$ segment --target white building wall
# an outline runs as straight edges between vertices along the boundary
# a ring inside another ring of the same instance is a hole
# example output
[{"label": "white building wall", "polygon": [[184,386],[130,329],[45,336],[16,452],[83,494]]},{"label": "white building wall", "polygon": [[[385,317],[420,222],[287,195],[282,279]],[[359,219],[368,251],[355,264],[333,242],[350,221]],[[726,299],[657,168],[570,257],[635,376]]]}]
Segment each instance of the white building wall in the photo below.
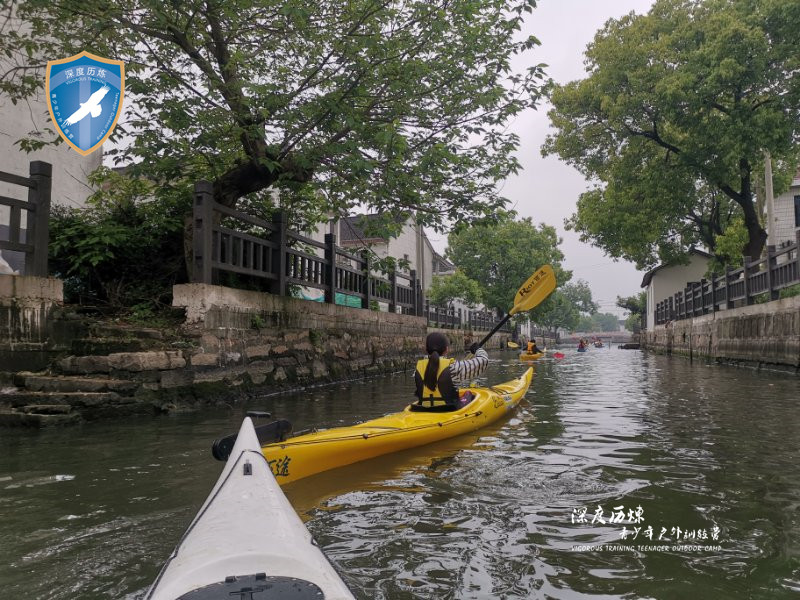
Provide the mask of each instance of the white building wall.
[{"label": "white building wall", "polygon": [[800,197],[800,178],[795,178],[792,183],[791,187],[785,192],[774,199],[774,210],[775,228],[776,240],[767,240],[767,243],[777,247],[786,242],[795,242],[795,232],[800,223],[796,223],[795,216],[795,197]]},{"label": "white building wall", "polygon": [[[23,152],[16,142],[38,132],[44,140],[51,140],[56,134],[43,131],[47,128],[54,129],[51,123],[43,89],[35,96],[15,104],[6,96],[0,94],[0,171],[28,177],[30,162],[38,160],[49,162],[53,166],[51,204],[78,207],[83,207],[87,198],[92,192],[87,182],[87,175],[101,165],[102,148],[85,158],[64,143],[54,146],[50,145],[30,153]],[[27,201],[27,188],[0,182],[0,195]],[[4,73],[22,61],[29,61],[27,57],[8,57],[3,54],[0,58],[0,72]],[[10,218],[10,209],[0,205],[0,231],[7,231]],[[21,253],[7,252],[7,258],[21,269],[23,259]],[[19,28],[21,23],[12,17],[4,26],[10,30]],[[27,229],[27,211],[22,211],[21,228]],[[45,78],[43,69],[38,75]]]},{"label": "white building wall", "polygon": [[[48,127],[53,130],[43,89],[38,94],[30,99],[13,104],[10,98],[0,95],[0,170],[23,176],[28,176],[30,162],[38,159],[53,164],[53,184],[52,203],[82,207],[91,191],[87,184],[87,175],[101,165],[102,148],[84,158],[65,143],[54,146],[48,146],[29,154],[20,150],[16,142],[20,139],[39,132],[44,140],[50,140],[58,134],[43,131]],[[0,58],[0,72],[5,72],[10,68],[30,61],[27,57],[8,57],[3,54]],[[19,198],[22,193],[21,187],[0,183],[0,195]],[[6,31],[23,27],[13,16],[4,25]],[[8,213],[0,213],[0,223],[7,223]],[[45,74],[43,69],[37,73],[44,83]],[[65,58],[60,57],[45,57],[44,60]]]},{"label": "white building wall", "polygon": [[693,281],[700,281],[707,273],[710,259],[693,254],[688,265],[677,265],[661,268],[654,274],[647,288],[647,328],[651,330],[655,325],[655,314],[656,304],[685,289],[687,283]]}]

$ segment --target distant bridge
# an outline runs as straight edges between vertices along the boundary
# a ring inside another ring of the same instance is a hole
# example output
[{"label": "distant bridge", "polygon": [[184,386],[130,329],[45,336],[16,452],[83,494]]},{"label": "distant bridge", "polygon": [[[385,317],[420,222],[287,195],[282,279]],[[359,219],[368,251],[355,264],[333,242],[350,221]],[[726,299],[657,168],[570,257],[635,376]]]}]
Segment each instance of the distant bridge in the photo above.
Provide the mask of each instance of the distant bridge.
[{"label": "distant bridge", "polygon": [[560,336],[560,343],[564,344],[568,344],[572,343],[577,344],[581,338],[591,341],[594,336],[599,339],[605,344],[613,343],[618,344],[631,343],[635,341],[632,332],[606,332],[586,333],[578,332],[571,334]]}]

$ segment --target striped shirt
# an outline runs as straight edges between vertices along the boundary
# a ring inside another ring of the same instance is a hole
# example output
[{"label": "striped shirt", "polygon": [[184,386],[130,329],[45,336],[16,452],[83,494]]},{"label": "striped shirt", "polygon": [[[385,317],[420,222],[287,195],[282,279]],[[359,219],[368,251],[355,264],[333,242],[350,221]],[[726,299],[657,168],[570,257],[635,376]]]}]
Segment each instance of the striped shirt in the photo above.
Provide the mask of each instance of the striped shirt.
[{"label": "striped shirt", "polygon": [[488,366],[489,362],[489,358],[487,353],[483,348],[479,348],[475,356],[471,359],[459,360],[453,361],[450,365],[450,372],[453,383],[457,388],[462,387],[467,387],[471,381],[483,374]]}]

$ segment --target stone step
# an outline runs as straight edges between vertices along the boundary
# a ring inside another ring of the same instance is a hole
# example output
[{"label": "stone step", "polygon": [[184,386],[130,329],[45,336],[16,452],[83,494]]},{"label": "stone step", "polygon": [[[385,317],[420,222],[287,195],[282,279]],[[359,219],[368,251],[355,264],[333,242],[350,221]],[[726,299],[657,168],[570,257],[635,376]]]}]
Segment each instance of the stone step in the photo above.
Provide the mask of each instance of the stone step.
[{"label": "stone step", "polygon": [[121,395],[115,392],[33,392],[22,390],[14,392],[6,392],[0,396],[0,405],[15,408],[37,405],[65,405],[78,408],[100,407],[109,405],[113,406],[135,402],[133,398]]},{"label": "stone step", "polygon": [[131,352],[114,353],[105,355],[70,356],[58,361],[55,366],[60,373],[75,375],[83,375],[121,371],[134,372],[167,370],[186,367],[186,362],[180,350],[161,351]]},{"label": "stone step", "polygon": [[124,326],[105,323],[95,323],[90,326],[90,332],[93,337],[104,338],[114,338],[129,339],[133,338],[159,340],[164,339],[164,334],[161,329]]},{"label": "stone step", "polygon": [[148,338],[144,339],[136,338],[112,337],[92,337],[90,338],[82,338],[73,340],[70,346],[72,352],[77,355],[107,355],[112,353],[127,352],[137,352],[160,348],[164,346],[163,340]]},{"label": "stone step", "polygon": [[139,383],[133,381],[122,379],[94,378],[71,376],[52,376],[34,373],[23,373],[16,374],[14,381],[17,386],[31,392],[116,392],[122,394],[132,394],[139,387]]}]

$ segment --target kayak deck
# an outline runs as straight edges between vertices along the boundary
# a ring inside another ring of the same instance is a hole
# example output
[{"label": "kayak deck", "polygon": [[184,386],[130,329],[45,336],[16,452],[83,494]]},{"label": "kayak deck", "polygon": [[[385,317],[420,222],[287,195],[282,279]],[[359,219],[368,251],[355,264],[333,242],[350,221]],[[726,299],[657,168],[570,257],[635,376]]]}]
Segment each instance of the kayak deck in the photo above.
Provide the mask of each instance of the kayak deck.
[{"label": "kayak deck", "polygon": [[469,404],[459,410],[450,412],[417,412],[408,407],[403,411],[351,426],[341,427],[301,435],[284,441],[263,446],[262,451],[280,485],[317,473],[389,453],[423,445],[472,431],[495,421],[515,408],[529,387],[534,369],[530,368],[520,378],[489,388],[469,388],[475,397]]},{"label": "kayak deck", "polygon": [[245,418],[234,447],[218,481],[146,596],[144,600],[204,600],[210,598],[251,598],[253,590],[261,590],[257,598],[272,599],[287,598],[352,600],[353,596],[330,563],[314,541],[276,482],[264,457],[250,418]]}]

